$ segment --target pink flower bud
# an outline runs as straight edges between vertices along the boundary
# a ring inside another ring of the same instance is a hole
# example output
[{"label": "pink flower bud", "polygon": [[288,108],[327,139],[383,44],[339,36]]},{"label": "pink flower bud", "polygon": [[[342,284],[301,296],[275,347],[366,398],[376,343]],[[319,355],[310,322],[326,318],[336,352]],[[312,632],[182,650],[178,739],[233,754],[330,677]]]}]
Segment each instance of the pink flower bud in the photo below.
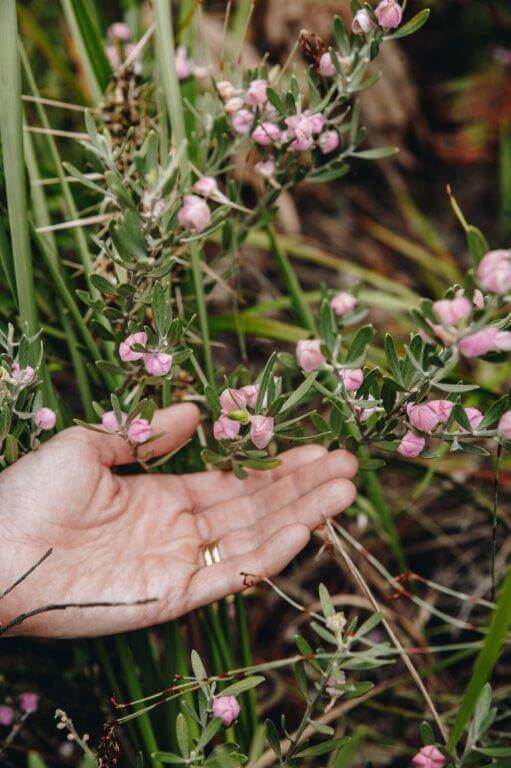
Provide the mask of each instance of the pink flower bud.
[{"label": "pink flower bud", "polygon": [[256,79],[251,82],[245,96],[245,102],[252,107],[259,107],[266,103],[267,99],[267,90],[268,84],[266,80],[262,79]]},{"label": "pink flower bud", "polygon": [[421,431],[430,432],[437,426],[438,420],[438,416],[434,408],[432,408],[430,403],[424,403],[418,405],[408,404],[406,408],[407,416],[409,421],[412,426]]},{"label": "pink flower bud", "polygon": [[315,370],[322,366],[325,362],[325,358],[321,350],[321,342],[318,338],[311,340],[302,340],[298,341],[296,349],[296,355],[299,366],[306,372],[310,372]]},{"label": "pink flower bud", "polygon": [[321,113],[315,113],[310,115],[307,113],[308,118],[310,118],[311,122],[311,126],[312,134],[316,135],[320,134],[323,129],[325,125],[326,121],[324,117]]},{"label": "pink flower bud", "polygon": [[148,420],[137,416],[130,424],[127,431],[128,440],[133,443],[140,444],[147,442],[152,437],[153,431],[152,427]]},{"label": "pink flower bud", "polygon": [[51,430],[55,427],[56,421],[56,413],[51,409],[47,407],[42,407],[35,411],[34,417],[34,421],[37,427],[43,430],[47,431]]},{"label": "pink flower bud", "polygon": [[124,426],[127,420],[127,414],[122,411],[121,416],[122,424],[119,424],[115,411],[111,410],[104,413],[101,418],[102,426],[109,432],[113,433],[117,433],[121,428],[121,426]]},{"label": "pink flower bud", "polygon": [[385,29],[394,29],[400,25],[402,18],[402,6],[395,0],[382,0],[376,8],[375,10],[375,14],[381,27]]},{"label": "pink flower bud", "polygon": [[204,176],[195,182],[195,183],[193,188],[195,192],[205,198],[209,198],[214,193],[218,191],[218,186],[217,182],[215,178],[210,176]]},{"label": "pink flower bud", "polygon": [[334,313],[338,316],[343,316],[350,313],[357,305],[357,299],[348,292],[342,291],[333,297],[330,303]]},{"label": "pink flower bud", "polygon": [[442,753],[433,745],[428,745],[422,747],[412,760],[412,763],[415,768],[441,768],[446,764],[446,759]]},{"label": "pink flower bud", "polygon": [[192,74],[192,61],[188,57],[187,51],[185,46],[181,45],[177,49],[175,55],[175,63],[176,73],[179,80],[187,79]]},{"label": "pink flower bud", "polygon": [[31,366],[27,366],[23,369],[21,369],[19,364],[17,361],[13,363],[11,371],[11,378],[15,384],[20,384],[25,386],[31,383],[34,379],[36,373],[35,369]]},{"label": "pink flower bud", "polygon": [[280,139],[280,130],[278,126],[270,122],[263,122],[255,128],[252,133],[252,137],[255,142],[262,146],[269,146]]},{"label": "pink flower bud", "polygon": [[404,457],[417,457],[422,452],[425,447],[426,442],[424,437],[415,435],[412,431],[408,431],[402,439],[397,451]]},{"label": "pink flower bud", "polygon": [[319,65],[319,74],[323,77],[332,77],[336,75],[337,71],[334,64],[332,60],[331,54],[328,52],[324,52],[320,58]]},{"label": "pink flower bud", "polygon": [[173,356],[167,353],[160,351],[161,352],[154,351],[143,355],[143,358],[145,369],[151,376],[166,376],[169,372],[172,366]]},{"label": "pink flower bud", "polygon": [[238,133],[243,135],[247,135],[250,131],[254,122],[254,115],[249,111],[245,109],[241,109],[232,116],[231,121],[232,126],[234,130]]},{"label": "pink flower bud", "polygon": [[469,317],[472,312],[472,303],[464,296],[460,295],[451,300],[445,299],[434,302],[433,307],[441,322],[446,325],[457,325],[460,321]]},{"label": "pink flower bud", "polygon": [[483,258],[480,263],[477,270],[477,279],[482,289],[503,295],[511,289],[511,250],[500,249],[488,252]]},{"label": "pink flower bud", "polygon": [[216,85],[218,92],[223,100],[227,101],[234,96],[236,90],[233,84],[229,81],[225,80],[226,81],[219,81]]},{"label": "pink flower bud", "polygon": [[215,439],[220,440],[230,440],[234,439],[238,436],[241,426],[240,422],[230,419],[226,416],[222,415],[214,422],[213,431]]},{"label": "pink flower bud", "polygon": [[15,714],[13,709],[9,706],[1,704],[0,707],[0,725],[3,726],[8,727],[12,725],[14,721]]},{"label": "pink flower bud", "polygon": [[355,15],[352,24],[352,31],[356,34],[368,34],[376,28],[376,24],[365,9],[360,9]]},{"label": "pink flower bud", "polygon": [[113,71],[117,70],[120,66],[121,62],[119,49],[113,45],[109,45],[105,47],[105,54],[110,65]]},{"label": "pink flower bud", "polygon": [[507,331],[502,331],[494,326],[488,326],[480,330],[473,334],[463,337],[460,341],[458,346],[460,354],[468,358],[472,358],[484,355],[491,351],[507,351],[511,350],[511,332]]},{"label": "pink flower bud", "polygon": [[223,413],[228,413],[235,410],[243,410],[247,405],[247,398],[245,392],[241,389],[227,388],[220,394],[220,402]]},{"label": "pink flower bud", "polygon": [[269,416],[257,415],[252,415],[250,420],[251,422],[250,437],[255,446],[260,450],[266,448],[273,435],[274,425],[274,418]]},{"label": "pink flower bud", "polygon": [[37,711],[39,703],[40,698],[38,694],[33,692],[25,692],[19,695],[19,705],[22,712],[27,713],[32,713]]},{"label": "pink flower bud", "polygon": [[468,407],[464,409],[468,419],[471,426],[472,430],[477,430],[483,418],[483,415],[480,410],[474,407]]},{"label": "pink flower bud", "polygon": [[319,136],[318,143],[320,149],[322,153],[326,155],[331,153],[337,149],[339,145],[339,135],[336,130],[332,129],[326,131]]},{"label": "pink flower bud", "polygon": [[435,414],[438,422],[442,424],[446,424],[450,417],[454,403],[446,399],[440,399],[428,402],[429,407]]},{"label": "pink flower bud", "polygon": [[178,220],[181,226],[190,231],[196,233],[201,232],[208,227],[211,221],[211,213],[207,204],[202,198],[195,195],[184,195],[184,203],[178,214]]},{"label": "pink flower bud", "polygon": [[108,29],[108,38],[114,42],[119,41],[126,42],[130,40],[131,36],[131,32],[129,27],[126,23],[122,22],[115,22],[110,25]]},{"label": "pink flower bud", "polygon": [[255,384],[242,387],[240,391],[245,395],[246,401],[246,405],[250,408],[255,408],[256,406],[259,390],[259,384]]},{"label": "pink flower bud", "polygon": [[144,330],[130,335],[119,345],[119,357],[124,362],[136,361],[142,359],[144,353],[140,351],[132,350],[133,345],[138,344],[144,347],[147,343],[147,334]]},{"label": "pink flower bud", "polygon": [[275,162],[272,160],[271,160],[257,162],[254,167],[256,172],[261,176],[265,178],[271,178],[274,174],[276,170]]},{"label": "pink flower bud", "polygon": [[357,391],[361,386],[363,382],[363,373],[362,369],[359,368],[355,369],[344,369],[340,371],[340,377],[344,383],[345,386],[348,391]]},{"label": "pink flower bud", "polygon": [[484,309],[485,304],[484,297],[482,293],[479,289],[475,289],[473,293],[472,300],[475,308],[480,310]]},{"label": "pink flower bud", "polygon": [[298,113],[285,119],[287,130],[287,136],[282,140],[294,139],[289,146],[289,150],[294,151],[306,151],[312,147],[313,141],[313,136],[318,126],[318,121],[314,119],[314,116],[303,113]]},{"label": "pink flower bud", "polygon": [[220,718],[224,726],[229,727],[236,720],[240,713],[240,706],[235,696],[233,695],[226,696],[217,696],[213,698],[212,707],[212,713],[214,717]]},{"label": "pink flower bud", "polygon": [[[240,111],[247,112],[247,110],[243,110],[244,104],[243,98],[239,96],[234,96],[226,102],[225,107],[227,113],[233,115]],[[248,114],[253,115],[249,112]]]},{"label": "pink flower bud", "polygon": [[503,414],[498,423],[497,432],[500,437],[506,440],[511,440],[511,410],[508,410]]}]

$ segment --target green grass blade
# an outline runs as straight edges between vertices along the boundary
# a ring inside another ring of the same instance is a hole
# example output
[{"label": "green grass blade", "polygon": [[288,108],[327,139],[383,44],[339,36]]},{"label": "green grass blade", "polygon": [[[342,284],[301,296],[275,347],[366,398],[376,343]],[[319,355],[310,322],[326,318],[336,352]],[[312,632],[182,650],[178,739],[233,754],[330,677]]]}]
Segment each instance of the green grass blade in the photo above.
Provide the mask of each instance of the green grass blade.
[{"label": "green grass blade", "polygon": [[2,220],[0,218],[0,265],[4,273],[5,279],[14,300],[17,304],[17,297],[15,277],[13,260],[11,248],[8,235]]},{"label": "green grass blade", "polygon": [[32,335],[39,330],[35,300],[29,233],[26,214],[27,208],[27,196],[25,180],[25,167],[23,147],[23,123],[21,93],[21,77],[18,53],[18,38],[15,0],[3,0],[0,4],[0,28],[3,32],[3,39],[0,51],[0,131],[2,146],[11,240],[15,277],[21,321]]},{"label": "green grass blade", "polygon": [[111,72],[110,66],[106,57],[101,36],[87,0],[61,0],[62,7],[78,53],[82,67],[85,73],[89,87],[92,100],[97,104],[101,101],[102,94],[108,83]]},{"label": "green grass blade", "polygon": [[297,317],[303,326],[312,334],[316,334],[316,325],[314,316],[308,304],[293,267],[289,259],[285,250],[276,238],[275,233],[272,227],[268,227],[268,236],[272,252],[280,271],[294,310]]},{"label": "green grass blade", "polygon": [[503,236],[506,237],[511,233],[511,125],[508,121],[501,125],[500,140],[500,185],[501,207],[501,227]]},{"label": "green grass blade", "polygon": [[501,650],[506,639],[511,622],[511,568],[507,574],[503,584],[500,596],[488,630],[487,636],[475,662],[470,680],[458,709],[458,713],[449,738],[448,747],[450,752],[454,751],[472,715],[483,686],[487,683],[498,660]]}]

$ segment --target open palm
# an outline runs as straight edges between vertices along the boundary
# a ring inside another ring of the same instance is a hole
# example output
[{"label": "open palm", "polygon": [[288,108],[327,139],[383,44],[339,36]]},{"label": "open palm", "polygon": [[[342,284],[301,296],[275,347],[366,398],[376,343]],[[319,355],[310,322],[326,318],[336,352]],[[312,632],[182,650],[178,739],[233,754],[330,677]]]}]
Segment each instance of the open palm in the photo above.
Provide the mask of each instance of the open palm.
[{"label": "open palm", "polygon": [[[256,579],[277,574],[309,542],[310,531],[351,504],[356,491],[349,479],[356,473],[356,460],[344,450],[327,454],[322,447],[311,445],[286,452],[279,467],[270,472],[254,472],[242,482],[229,473],[217,471],[183,475],[116,475],[111,467],[134,462],[128,445],[120,438],[75,427],[62,432],[0,475],[0,592],[37,561],[49,546],[54,553],[29,577],[0,602],[0,618],[3,624],[19,614],[49,603],[156,600],[144,605],[115,608],[74,609],[35,616],[16,628],[20,632],[47,636],[68,637],[107,634],[162,622],[244,588],[244,573],[252,574]],[[184,403],[156,413],[153,422],[156,432],[166,433],[150,447],[156,456],[180,447],[195,431],[200,418],[196,407]],[[208,566],[204,565],[203,546],[216,541],[222,562]]]}]

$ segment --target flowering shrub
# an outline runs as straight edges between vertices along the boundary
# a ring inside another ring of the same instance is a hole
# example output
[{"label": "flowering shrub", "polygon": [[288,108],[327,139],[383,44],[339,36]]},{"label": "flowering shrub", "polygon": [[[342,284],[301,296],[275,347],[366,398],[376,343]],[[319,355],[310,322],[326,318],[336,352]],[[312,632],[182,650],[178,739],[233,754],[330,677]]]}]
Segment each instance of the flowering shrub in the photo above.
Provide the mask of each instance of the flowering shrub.
[{"label": "flowering shrub", "polygon": [[[416,32],[427,19],[428,10],[404,22],[404,7],[394,0],[383,0],[375,7],[354,1],[351,30],[337,17],[333,24],[334,48],[305,32],[299,40],[309,65],[304,86],[296,74],[263,63],[247,72],[233,63],[218,76],[196,62],[183,44],[158,60],[173,141],[151,100],[144,47],[150,35],[135,44],[130,28],[123,21],[110,26],[106,52],[114,78],[99,108],[85,117],[86,136],[81,139],[90,167],[65,166],[70,178],[85,187],[95,209],[94,260],[85,258],[77,292],[85,319],[68,291],[62,294],[94,369],[82,390],[84,409],[95,417],[75,421],[87,429],[118,435],[128,442],[143,470],[174,469],[170,454],[153,461],[150,444],[158,438],[151,421],[156,408],[183,400],[196,400],[207,414],[193,466],[230,469],[242,480],[252,470],[271,470],[279,464],[279,449],[290,444],[315,441],[356,451],[362,469],[370,473],[382,466],[385,451],[410,458],[438,456],[440,448],[482,456],[511,447],[511,409],[508,395],[495,399],[483,413],[468,400],[476,385],[463,383],[462,375],[477,357],[496,363],[511,349],[511,318],[505,313],[511,291],[511,251],[491,250],[480,231],[466,223],[454,199],[453,206],[466,230],[472,265],[461,283],[448,287],[442,300],[424,299],[410,309],[412,334],[402,351],[387,334],[382,357],[373,346],[375,332],[357,288],[336,293],[323,287],[317,315],[312,314],[290,265],[276,247],[275,255],[304,332],[294,351],[275,349],[259,373],[242,365],[223,377],[214,365],[206,297],[210,284],[236,274],[238,250],[254,230],[263,228],[271,239],[280,196],[300,183],[331,183],[348,174],[350,163],[382,159],[396,152],[392,147],[365,149],[358,97],[379,79],[371,67],[385,42]],[[191,656],[192,675],[174,663],[169,689],[142,699],[134,686],[131,653],[122,656],[132,702],[114,702],[116,725],[145,715],[160,703],[181,702],[173,733],[180,753],[156,751],[143,718],[142,741],[151,761],[192,765],[256,765],[267,744],[272,765],[312,765],[340,754],[350,739],[320,720],[337,702],[365,696],[374,688],[370,672],[407,655],[377,606],[360,626],[337,610],[326,588],[320,587],[321,613],[311,612],[315,647],[298,635],[295,656],[229,670],[229,622],[206,608],[203,625],[210,634],[216,668],[210,674],[196,651]],[[59,416],[43,395],[45,372],[38,338],[10,328],[0,335],[0,460],[2,468],[37,446],[43,433],[53,430]],[[491,753],[488,732],[495,718],[489,687],[481,688],[454,745],[447,740],[442,722],[418,680],[437,726],[420,728],[424,745],[412,760],[415,766],[482,765]],[[243,724],[245,696],[263,682],[265,672],[291,666],[306,709],[293,733],[283,717],[280,729],[270,720],[258,725],[253,699],[249,699],[252,722]],[[108,726],[98,752],[98,765],[107,765],[107,750],[115,752],[114,724]],[[65,713],[59,711],[59,727],[96,759]],[[193,78],[197,94],[185,116],[178,84]],[[329,523],[325,546],[342,555],[336,531]],[[237,603],[239,634],[245,643],[249,637],[241,603]],[[0,725],[11,726],[15,713],[9,705],[0,706]],[[250,167],[257,176],[251,196],[241,169]],[[462,732],[466,734],[464,754],[459,758],[455,751]],[[26,699],[18,705],[26,715],[38,703]],[[374,633],[382,622],[394,645]],[[161,44],[161,19],[156,17],[154,33]],[[216,256],[210,262],[203,256],[206,244]],[[178,652],[167,642],[166,653]]]}]

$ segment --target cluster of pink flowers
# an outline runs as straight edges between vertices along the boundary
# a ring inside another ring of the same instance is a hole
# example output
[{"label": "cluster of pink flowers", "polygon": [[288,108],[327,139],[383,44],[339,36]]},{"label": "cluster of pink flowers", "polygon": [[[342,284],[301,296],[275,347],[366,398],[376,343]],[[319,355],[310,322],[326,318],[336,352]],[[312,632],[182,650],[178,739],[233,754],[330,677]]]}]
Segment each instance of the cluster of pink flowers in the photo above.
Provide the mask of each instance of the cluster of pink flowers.
[{"label": "cluster of pink flowers", "polygon": [[237,438],[240,432],[241,425],[250,423],[250,438],[258,450],[266,448],[272,438],[274,430],[274,418],[270,416],[250,414],[246,408],[256,408],[259,389],[259,385],[248,385],[238,389],[228,388],[223,391],[220,396],[220,401],[222,412],[220,416],[214,423],[214,438],[220,440],[231,440]]},{"label": "cluster of pink flowers", "polygon": [[22,369],[16,360],[12,365],[10,378],[13,383],[21,387],[25,387],[35,382],[36,376],[36,370],[32,366],[28,365]]},{"label": "cluster of pink flowers", "polygon": [[[126,430],[125,435],[129,442],[136,444],[141,444],[146,442],[153,436],[153,429],[150,423],[147,419],[140,417],[136,417],[130,421]],[[101,420],[103,428],[108,432],[114,434],[124,434],[128,419],[128,415],[122,411],[120,420],[114,410],[103,413]]]},{"label": "cluster of pink flowers", "polygon": [[[418,431],[429,434],[433,432],[438,426],[447,424],[454,406],[454,402],[444,399],[439,399],[420,404],[407,404],[406,409],[406,415],[411,426]],[[417,457],[424,449],[426,445],[426,439],[424,435],[418,435],[409,429],[401,440],[398,452],[405,457]],[[476,430],[483,419],[483,415],[479,409],[472,407],[468,407],[464,409],[472,430]]]},{"label": "cluster of pink flowers", "polygon": [[178,213],[178,220],[180,225],[185,229],[193,233],[199,233],[205,230],[211,224],[211,211],[206,200],[213,200],[220,203],[228,202],[227,198],[220,192],[217,181],[214,177],[208,176],[203,176],[195,182],[193,188],[194,194],[188,194],[184,196],[183,204]]},{"label": "cluster of pink flowers", "polygon": [[[39,703],[39,695],[33,692],[25,692],[19,695],[18,701],[19,711],[24,715],[32,714],[37,711]],[[12,726],[16,718],[16,710],[11,706],[7,704],[0,704],[0,726],[8,727]]]},{"label": "cluster of pink flowers", "polygon": [[368,34],[374,31],[378,25],[385,30],[397,28],[401,24],[403,12],[400,3],[395,0],[381,0],[374,12],[377,22],[366,9],[361,9],[355,14],[352,25],[352,31],[356,34]]},{"label": "cluster of pink flowers", "polygon": [[208,76],[208,70],[206,67],[196,64],[193,59],[189,58],[187,50],[184,45],[179,45],[175,54],[175,61],[176,73],[179,80],[185,80],[192,76],[198,79],[202,79]]},{"label": "cluster of pink flowers", "polygon": [[[122,62],[128,58],[133,52],[135,48],[135,44],[131,42],[131,31],[128,25],[123,22],[114,22],[108,29],[109,44],[105,47],[105,53],[112,69],[116,72],[121,66]],[[142,62],[139,54],[133,63],[133,67],[136,74],[140,74],[142,69]]]},{"label": "cluster of pink flowers", "polygon": [[119,357],[124,362],[130,362],[142,360],[147,373],[152,376],[166,376],[170,371],[172,366],[173,356],[161,350],[150,350],[145,352],[134,349],[134,345],[139,345],[145,347],[147,343],[147,334],[144,330],[130,335],[119,345]]}]

